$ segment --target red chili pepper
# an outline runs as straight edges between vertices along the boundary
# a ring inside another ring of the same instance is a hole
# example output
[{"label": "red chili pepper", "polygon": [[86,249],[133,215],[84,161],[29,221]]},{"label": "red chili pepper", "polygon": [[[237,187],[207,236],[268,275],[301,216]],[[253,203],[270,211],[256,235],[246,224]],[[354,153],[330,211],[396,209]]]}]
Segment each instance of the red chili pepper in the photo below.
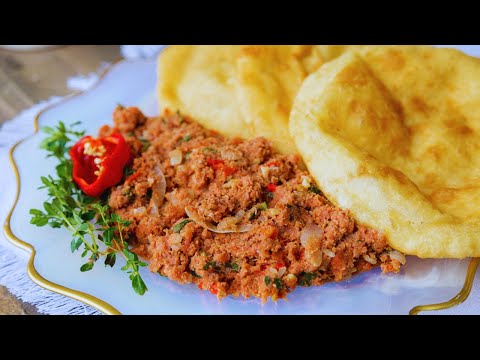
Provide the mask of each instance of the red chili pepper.
[{"label": "red chili pepper", "polygon": [[107,189],[115,185],[121,181],[123,177],[123,169],[131,160],[132,156],[130,148],[121,134],[115,133],[109,136],[98,138],[94,138],[90,136],[86,136],[79,140],[70,150],[70,154],[73,164],[73,179],[83,192],[89,196],[98,197]]},{"label": "red chili pepper", "polygon": [[283,267],[285,267],[285,264],[281,263],[279,263],[275,265],[275,269],[278,270]]},{"label": "red chili pepper", "polygon": [[216,170],[223,170],[226,176],[228,176],[233,174],[238,171],[237,170],[236,168],[225,165],[224,161],[220,159],[208,159],[207,162],[208,165],[212,167]]},{"label": "red chili pepper", "polygon": [[214,295],[217,295],[218,293],[217,283],[213,283],[210,288],[210,290],[209,288],[210,292]]},{"label": "red chili pepper", "polygon": [[277,185],[272,183],[271,183],[266,186],[266,190],[269,192],[275,192],[275,191],[277,187]]},{"label": "red chili pepper", "polygon": [[281,165],[281,163],[277,161],[273,161],[266,164],[266,166],[270,167],[275,166],[277,167]]},{"label": "red chili pepper", "polygon": [[237,170],[236,168],[225,165],[223,168],[223,170],[226,176],[228,176],[233,174],[238,171]]},{"label": "red chili pepper", "polygon": [[219,170],[221,169],[224,164],[224,161],[219,159],[208,159],[207,162],[207,164],[213,167],[214,169]]},{"label": "red chili pepper", "polygon": [[129,176],[126,180],[126,182],[130,182],[134,180],[140,176],[140,172],[136,171],[138,172],[136,172]]},{"label": "red chili pepper", "polygon": [[197,287],[201,290],[203,290],[203,281],[199,283],[198,283]]},{"label": "red chili pepper", "polygon": [[272,230],[270,235],[269,238],[274,239],[278,236],[278,228],[277,230],[276,228]]}]

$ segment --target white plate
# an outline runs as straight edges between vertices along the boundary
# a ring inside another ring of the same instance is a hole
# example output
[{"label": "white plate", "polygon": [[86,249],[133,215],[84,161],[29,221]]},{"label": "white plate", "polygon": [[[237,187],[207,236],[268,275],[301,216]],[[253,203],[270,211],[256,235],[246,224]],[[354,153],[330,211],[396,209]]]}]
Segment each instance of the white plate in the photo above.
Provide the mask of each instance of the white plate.
[{"label": "white plate", "polygon": [[[34,281],[47,288],[83,301],[106,313],[141,314],[407,314],[415,305],[435,303],[448,300],[459,292],[464,282],[468,260],[420,260],[411,256],[400,274],[384,275],[377,269],[340,283],[333,283],[320,287],[298,288],[288,296],[288,301],[268,302],[263,305],[256,299],[227,298],[220,302],[208,292],[200,291],[195,285],[181,285],[143,269],[142,275],[149,289],[144,296],[135,295],[128,278],[119,268],[123,265],[120,259],[113,269],[98,263],[92,271],[85,273],[79,271],[82,261],[79,252],[72,254],[70,250],[70,234],[64,229],[39,228],[29,223],[31,208],[41,208],[46,196],[45,190],[37,190],[40,184],[40,177],[54,172],[54,161],[45,158],[45,152],[38,148],[44,135],[38,132],[17,145],[12,151],[12,163],[16,164],[20,184],[18,200],[7,222],[6,233],[13,242],[31,252],[33,256],[27,271]],[[117,62],[93,89],[65,101],[41,113],[38,119],[39,126],[53,126],[61,120],[68,124],[79,121],[89,134],[95,134],[102,124],[111,123],[111,114],[117,103],[138,106],[149,115],[155,115],[157,111],[154,94],[155,84],[155,61]]]}]

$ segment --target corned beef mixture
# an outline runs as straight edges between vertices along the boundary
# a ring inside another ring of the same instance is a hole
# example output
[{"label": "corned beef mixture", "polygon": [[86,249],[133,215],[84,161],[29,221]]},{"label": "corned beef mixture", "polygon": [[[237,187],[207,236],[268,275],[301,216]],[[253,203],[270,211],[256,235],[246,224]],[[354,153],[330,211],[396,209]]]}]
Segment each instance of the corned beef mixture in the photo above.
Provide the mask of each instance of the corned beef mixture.
[{"label": "corned beef mixture", "polygon": [[228,139],[211,130],[207,130],[187,117],[166,111],[162,117],[147,118],[136,108],[118,107],[114,113],[115,128],[103,126],[99,135],[107,135],[116,130],[124,136],[136,156],[131,167],[127,169],[124,182],[112,189],[108,203],[116,213],[132,222],[128,229],[129,241],[136,253],[150,262],[150,270],[180,283],[195,283],[201,290],[208,290],[219,298],[229,295],[246,297],[255,296],[263,300],[283,298],[297,286],[319,285],[348,278],[352,275],[379,266],[386,272],[398,271],[405,258],[402,254],[388,247],[385,237],[374,230],[356,223],[347,210],[336,208],[324,197],[308,173],[299,167],[300,159],[293,155],[285,156],[273,153],[270,142],[263,138],[248,140]]}]

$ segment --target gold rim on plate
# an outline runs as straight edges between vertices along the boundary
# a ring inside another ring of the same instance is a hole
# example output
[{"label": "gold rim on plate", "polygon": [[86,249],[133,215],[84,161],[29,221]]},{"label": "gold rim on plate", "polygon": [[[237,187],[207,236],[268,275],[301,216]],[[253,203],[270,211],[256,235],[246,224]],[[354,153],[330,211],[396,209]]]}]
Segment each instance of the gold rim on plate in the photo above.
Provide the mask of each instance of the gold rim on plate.
[{"label": "gold rim on plate", "polygon": [[4,226],[4,231],[7,238],[15,245],[30,253],[30,257],[27,266],[27,274],[36,284],[44,288],[80,301],[87,304],[108,315],[122,315],[116,308],[104,301],[92,295],[76,290],[51,282],[40,275],[35,268],[34,263],[36,252],[35,248],[27,242],[19,238],[12,232],[10,224],[11,217],[19,199],[21,185],[19,172],[13,156],[14,151],[19,144],[38,133],[39,129],[39,119],[42,114],[58,105],[62,104],[95,88],[112,68],[122,62],[122,59],[118,59],[111,63],[99,76],[99,79],[91,88],[84,91],[80,91],[74,92],[56,103],[48,106],[39,112],[34,119],[34,132],[29,136],[19,141],[13,145],[9,152],[9,158],[14,174],[17,187],[13,204],[6,218]]},{"label": "gold rim on plate", "polygon": [[458,305],[465,301],[468,297],[471,291],[473,283],[478,266],[480,263],[480,258],[472,258],[469,264],[464,284],[462,288],[458,294],[448,301],[440,303],[434,304],[424,305],[420,305],[416,306],[410,310],[409,315],[416,315],[422,311],[432,311],[441,310],[453,307]]},{"label": "gold rim on plate", "polygon": [[[120,59],[115,61],[103,71],[95,85],[85,91],[75,92],[71,95],[66,97],[60,101],[47,107],[38,113],[34,119],[34,133],[13,145],[9,152],[10,163],[13,169],[17,186],[14,202],[6,218],[4,226],[4,231],[8,239],[15,245],[30,253],[30,256],[27,267],[27,273],[32,280],[40,286],[51,291],[67,296],[85,303],[108,315],[121,315],[121,313],[111,305],[106,302],[86,293],[79,291],[51,282],[40,275],[34,267],[35,249],[32,245],[14,235],[11,229],[10,223],[11,217],[19,199],[21,182],[18,169],[13,156],[14,150],[18,145],[38,132],[39,128],[38,120],[43,113],[52,108],[87,92],[95,88],[113,67],[124,61]],[[457,295],[450,300],[442,303],[416,306],[410,310],[409,315],[416,315],[421,311],[426,311],[441,310],[453,307],[458,305],[467,299],[471,291],[477,268],[480,263],[480,258],[473,258],[469,264],[463,288],[460,291]]]}]

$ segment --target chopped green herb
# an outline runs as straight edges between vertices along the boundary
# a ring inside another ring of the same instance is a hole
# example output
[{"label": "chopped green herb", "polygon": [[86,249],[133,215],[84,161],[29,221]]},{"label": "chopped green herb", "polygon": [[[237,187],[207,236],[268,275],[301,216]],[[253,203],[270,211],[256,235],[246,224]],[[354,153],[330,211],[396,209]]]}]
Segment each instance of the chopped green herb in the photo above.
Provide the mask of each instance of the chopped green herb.
[{"label": "chopped green herb", "polygon": [[193,221],[189,219],[185,219],[176,224],[172,227],[172,231],[175,233],[180,233],[184,226],[190,222],[192,222]]},{"label": "chopped green herb", "polygon": [[135,196],[132,192],[130,188],[127,188],[123,193],[123,195],[127,197],[129,201],[133,200],[133,199]]},{"label": "chopped green herb", "polygon": [[238,263],[234,262],[234,263],[227,262],[225,265],[225,267],[235,272],[239,272],[240,270],[240,265],[239,267]]},{"label": "chopped green herb", "polygon": [[187,161],[189,159],[191,155],[191,151],[188,151],[185,155],[184,157]]},{"label": "chopped green herb", "polygon": [[151,188],[149,188],[146,193],[145,197],[149,200],[151,199],[153,191]]},{"label": "chopped green herb", "polygon": [[209,147],[205,147],[203,150],[204,153],[215,153],[218,151],[214,149]]},{"label": "chopped green herb", "polygon": [[214,261],[213,260],[208,262],[203,266],[203,270],[208,270],[210,269],[219,270],[219,268],[218,264]]},{"label": "chopped green herb", "polygon": [[184,121],[184,119],[179,110],[177,110],[176,113],[177,117],[179,117],[180,124],[182,124]]},{"label": "chopped green herb", "polygon": [[311,286],[312,282],[317,276],[315,273],[306,272],[302,272],[299,277],[299,285],[302,286]]},{"label": "chopped green herb", "polygon": [[280,290],[284,289],[285,286],[281,279],[276,278],[275,280],[274,278],[274,286],[278,289],[276,290]]},{"label": "chopped green herb", "polygon": [[264,281],[267,286],[270,286],[272,282],[272,280],[270,276],[265,276]]},{"label": "chopped green herb", "polygon": [[107,266],[113,267],[116,261],[116,254],[117,253],[113,252],[107,255],[104,262],[105,266],[109,265]]},{"label": "chopped green herb", "polygon": [[256,208],[257,207],[253,208],[253,212],[252,210],[251,213],[248,219],[250,221],[255,219],[258,213],[258,209]]},{"label": "chopped green herb", "polygon": [[68,128],[60,121],[56,128],[46,127],[42,129],[48,135],[42,142],[40,147],[48,152],[48,157],[54,157],[58,162],[55,176],[41,177],[42,189],[46,189],[49,197],[43,204],[43,210],[35,209],[29,210],[32,216],[30,223],[40,227],[47,225],[53,228],[64,227],[72,233],[70,248],[72,252],[78,251],[83,244],[81,258],[89,257],[87,262],[81,266],[80,271],[90,271],[98,260],[103,256],[105,265],[114,266],[117,254],[121,254],[127,262],[121,269],[127,272],[132,283],[132,287],[138,294],[142,295],[148,290],[140,276],[139,268],[148,265],[139,260],[137,255],[130,251],[126,237],[126,228],[130,225],[130,221],[124,220],[118,215],[112,212],[108,204],[108,194],[98,198],[93,198],[85,195],[72,180],[73,163],[69,156],[69,151],[73,142],[85,134]]},{"label": "chopped green herb", "polygon": [[313,185],[311,185],[308,189],[308,191],[314,193],[318,195],[323,195],[322,191],[320,189]]},{"label": "chopped green herb", "polygon": [[273,199],[274,195],[272,192],[266,191],[263,194],[264,198],[266,202],[269,202]]},{"label": "chopped green herb", "polygon": [[195,277],[198,278],[202,278],[202,276],[198,275],[194,270],[190,270],[190,274]]},{"label": "chopped green herb", "polygon": [[191,140],[191,136],[190,134],[186,134],[181,140],[181,142],[187,142]]},{"label": "chopped green herb", "polygon": [[142,144],[142,148],[141,151],[144,152],[151,146],[151,144],[149,140],[144,138],[139,138],[139,140]]},{"label": "chopped green herb", "polygon": [[124,177],[124,178],[128,178],[130,176],[135,172],[133,168],[126,166],[123,171]]},{"label": "chopped green herb", "polygon": [[94,266],[94,262],[92,261],[90,261],[84,264],[80,267],[80,271],[83,272],[90,271]]},{"label": "chopped green herb", "polygon": [[264,202],[260,204],[257,207],[258,209],[262,211],[266,211],[268,208],[268,206],[266,202]]}]

